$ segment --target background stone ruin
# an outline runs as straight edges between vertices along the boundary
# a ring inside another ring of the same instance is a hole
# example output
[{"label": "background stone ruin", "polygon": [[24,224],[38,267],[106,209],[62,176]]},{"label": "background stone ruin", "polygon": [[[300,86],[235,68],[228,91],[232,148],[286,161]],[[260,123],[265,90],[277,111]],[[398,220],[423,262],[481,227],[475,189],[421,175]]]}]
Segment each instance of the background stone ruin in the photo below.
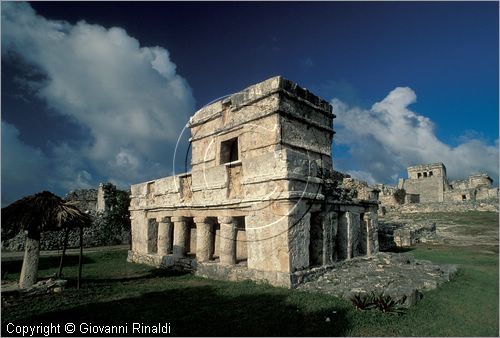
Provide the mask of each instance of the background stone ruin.
[{"label": "background stone ruin", "polygon": [[[498,211],[498,187],[492,187],[493,180],[486,174],[480,174],[472,175],[462,180],[449,181],[446,174],[446,166],[442,163],[435,163],[408,167],[408,179],[400,179],[397,187],[380,184],[373,187],[380,190],[379,198],[381,205],[379,212],[383,213],[389,210],[398,210],[402,212],[431,212],[435,211],[442,212],[450,211],[457,212],[470,210],[487,211]],[[398,194],[402,195],[402,199],[398,199]]]}]

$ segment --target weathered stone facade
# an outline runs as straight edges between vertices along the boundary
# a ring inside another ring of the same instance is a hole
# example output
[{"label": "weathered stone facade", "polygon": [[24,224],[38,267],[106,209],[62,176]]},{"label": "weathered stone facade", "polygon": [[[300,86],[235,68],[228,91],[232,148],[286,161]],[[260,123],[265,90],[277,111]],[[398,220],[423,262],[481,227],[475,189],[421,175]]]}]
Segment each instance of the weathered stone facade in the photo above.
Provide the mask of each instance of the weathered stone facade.
[{"label": "weathered stone facade", "polygon": [[445,166],[441,163],[435,163],[437,164],[432,164],[413,166],[407,168],[408,175],[408,179],[404,179],[400,180],[399,187],[405,190],[409,194],[419,195],[419,202],[423,203],[432,202],[444,202],[444,193],[449,187]]},{"label": "weathered stone facade", "polygon": [[330,104],[282,77],[274,77],[202,108],[190,120],[192,155],[191,172],[132,185],[130,211],[132,223],[132,249],[129,253],[129,260],[165,267],[194,269],[197,274],[214,278],[263,280],[275,285],[294,286],[312,267],[327,266],[337,261],[378,252],[377,225],[377,200],[344,199],[330,193],[338,173],[333,172],[331,146],[334,133],[332,108]]},{"label": "weathered stone facade", "polygon": [[[392,209],[397,208],[422,209],[418,204],[422,204],[427,208],[434,206],[436,210],[442,210],[443,208],[440,204],[445,204],[444,210],[448,204],[454,211],[454,203],[461,202],[466,210],[479,210],[477,203],[485,203],[490,206],[497,206],[498,204],[498,195],[499,191],[498,187],[492,187],[493,180],[486,174],[482,174],[472,175],[463,180],[449,181],[447,177],[445,164],[441,163],[436,163],[407,167],[408,179],[400,179],[397,187],[382,185],[376,185],[381,192],[380,197],[381,206],[380,210],[382,213],[388,208]],[[398,190],[403,190],[404,198],[401,202],[397,200],[396,195]],[[498,211],[498,207],[494,208]]]}]

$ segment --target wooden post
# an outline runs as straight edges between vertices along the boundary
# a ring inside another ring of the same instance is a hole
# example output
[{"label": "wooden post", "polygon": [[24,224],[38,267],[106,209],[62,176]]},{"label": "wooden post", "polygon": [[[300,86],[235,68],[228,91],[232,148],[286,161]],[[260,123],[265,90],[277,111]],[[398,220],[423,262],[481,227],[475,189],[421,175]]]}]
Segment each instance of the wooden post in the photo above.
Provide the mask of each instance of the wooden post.
[{"label": "wooden post", "polygon": [[83,226],[80,226],[80,233],[79,240],[80,244],[79,263],[78,273],[77,280],[77,289],[80,289],[81,276],[82,270],[83,249]]},{"label": "wooden post", "polygon": [[61,278],[62,274],[63,266],[63,262],[65,257],[65,253],[67,248],[69,233],[69,229],[68,226],[65,230],[65,235],[63,245],[63,249],[62,253],[59,267],[59,271],[57,275],[58,278]]}]

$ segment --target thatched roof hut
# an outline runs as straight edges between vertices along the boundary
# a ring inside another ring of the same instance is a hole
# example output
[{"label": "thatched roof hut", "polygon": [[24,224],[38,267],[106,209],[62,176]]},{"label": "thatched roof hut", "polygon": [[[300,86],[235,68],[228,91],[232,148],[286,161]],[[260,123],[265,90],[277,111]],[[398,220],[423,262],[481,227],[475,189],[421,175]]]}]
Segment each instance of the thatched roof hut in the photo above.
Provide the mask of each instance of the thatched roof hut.
[{"label": "thatched roof hut", "polygon": [[[40,245],[40,236],[41,232],[52,230],[59,230],[73,228],[80,228],[80,263],[82,253],[82,229],[91,225],[91,220],[90,216],[82,212],[75,206],[48,191],[43,192],[25,197],[17,201],[2,209],[1,213],[2,219],[2,239],[8,239],[14,237],[19,231],[24,230],[27,234],[25,246],[25,254],[19,283],[20,287],[28,287],[32,285],[36,282],[37,276]],[[78,286],[81,273],[81,264],[80,264]]]}]

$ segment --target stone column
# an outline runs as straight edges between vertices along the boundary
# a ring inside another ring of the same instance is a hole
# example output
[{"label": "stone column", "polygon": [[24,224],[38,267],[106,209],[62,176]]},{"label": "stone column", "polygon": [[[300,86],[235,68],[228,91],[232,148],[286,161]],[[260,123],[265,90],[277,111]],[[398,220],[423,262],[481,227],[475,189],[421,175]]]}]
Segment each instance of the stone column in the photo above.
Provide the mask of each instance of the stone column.
[{"label": "stone column", "polygon": [[339,229],[342,228],[342,232],[337,234],[341,236],[339,244],[339,250],[340,258],[349,259],[353,258],[356,254],[356,247],[358,243],[359,238],[360,222],[360,214],[349,211],[346,211],[343,215],[340,220]]},{"label": "stone column", "polygon": [[323,249],[323,265],[329,265],[333,264],[333,260],[335,249],[335,244],[337,232],[338,214],[335,212],[329,212],[325,214],[323,232],[323,238],[324,242]]},{"label": "stone column", "polygon": [[371,244],[372,237],[373,235],[371,229],[371,216],[369,212],[368,212],[364,214],[362,227],[364,227],[364,230],[366,234],[366,236],[364,245],[366,249],[366,255],[369,256],[371,255],[371,249],[372,251]]},{"label": "stone column", "polygon": [[237,230],[236,223],[233,217],[219,217],[218,219],[220,226],[220,263],[224,265],[232,265],[236,264],[236,240]]},{"label": "stone column", "polygon": [[368,234],[368,238],[370,250],[367,249],[367,255],[372,255],[378,252],[378,218],[377,209],[375,208],[370,208],[370,212],[367,213],[369,218],[368,228],[369,230]]},{"label": "stone column", "polygon": [[149,254],[153,254],[157,253],[158,243],[157,244],[158,236],[158,224],[156,220],[157,219],[151,218],[147,220],[147,253]]},{"label": "stone column", "polygon": [[349,221],[348,226],[349,231],[348,256],[348,260],[354,257],[359,256],[358,248],[361,236],[361,221],[359,213],[351,212],[347,212]]},{"label": "stone column", "polygon": [[172,253],[173,240],[172,235],[172,231],[173,225],[169,217],[162,217],[157,219],[158,225],[158,234],[157,247],[158,245],[157,253],[158,255],[165,256]]},{"label": "stone column", "polygon": [[347,221],[346,226],[347,224],[347,233],[346,240],[347,238],[346,247],[347,250],[346,255],[346,259],[351,259],[352,257],[352,232],[353,216],[351,212],[346,212],[345,216]]},{"label": "stone column", "polygon": [[136,252],[144,253],[148,253],[148,220],[145,211],[141,210],[135,210],[130,211],[131,225],[132,250]]},{"label": "stone column", "polygon": [[196,224],[197,233],[196,236],[196,257],[198,262],[204,262],[209,261],[212,257],[212,251],[213,253],[212,244],[212,240],[211,231],[212,225],[208,217],[195,217],[194,221]]},{"label": "stone column", "polygon": [[180,257],[184,257],[187,252],[187,242],[189,238],[189,233],[188,235],[189,230],[187,221],[186,217],[171,217],[171,221],[175,224],[174,225],[173,252],[174,256]]}]

